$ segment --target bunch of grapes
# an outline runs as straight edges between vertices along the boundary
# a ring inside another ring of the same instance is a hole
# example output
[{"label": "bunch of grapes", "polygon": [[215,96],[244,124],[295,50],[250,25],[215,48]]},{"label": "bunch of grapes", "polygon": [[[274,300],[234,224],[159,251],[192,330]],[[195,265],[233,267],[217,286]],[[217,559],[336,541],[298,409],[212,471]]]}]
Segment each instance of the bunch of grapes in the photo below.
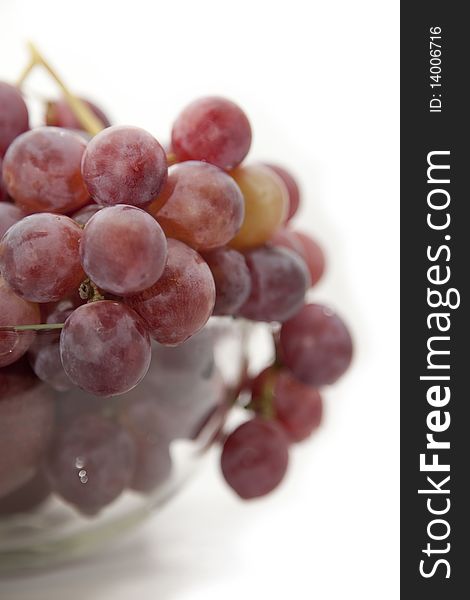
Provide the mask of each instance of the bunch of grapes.
[{"label": "bunch of grapes", "polygon": [[[94,514],[129,488],[146,493],[167,478],[171,470],[170,444],[173,439],[197,435],[185,423],[186,405],[178,409],[179,398],[190,395],[200,400],[200,426],[226,400],[224,386],[212,363],[204,364],[212,350],[203,340],[204,327],[212,315],[266,322],[276,333],[277,361],[251,383],[250,419],[225,439],[222,455],[222,472],[237,494],[247,499],[267,493],[281,481],[287,467],[288,443],[305,439],[319,424],[322,412],[318,387],[334,382],[348,367],[352,352],[351,338],[342,320],[322,305],[305,304],[306,292],[323,276],[324,253],[313,239],[289,225],[299,206],[299,189],[291,174],[277,165],[244,162],[251,145],[251,125],[239,105],[218,96],[196,100],[181,112],[174,123],[167,149],[150,133],[136,126],[113,126],[102,110],[87,101],[81,101],[102,125],[102,130],[91,137],[66,98],[48,104],[43,125],[30,129],[27,105],[17,87],[0,83],[0,457],[13,454],[15,417],[22,418],[20,452],[15,452],[17,465],[0,461],[0,511],[25,491],[41,501],[51,490],[85,514]],[[166,411],[152,400],[155,395],[172,398]],[[49,407],[56,406],[56,428]],[[42,328],[51,330],[48,336],[36,334]]]}]

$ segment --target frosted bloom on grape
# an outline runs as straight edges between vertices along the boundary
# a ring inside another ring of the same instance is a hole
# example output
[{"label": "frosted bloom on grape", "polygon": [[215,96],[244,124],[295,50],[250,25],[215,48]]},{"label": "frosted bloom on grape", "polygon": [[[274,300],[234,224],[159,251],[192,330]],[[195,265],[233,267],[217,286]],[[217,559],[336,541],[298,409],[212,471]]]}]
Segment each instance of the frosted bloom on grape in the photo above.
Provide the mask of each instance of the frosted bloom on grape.
[{"label": "frosted bloom on grape", "polygon": [[84,229],[80,249],[81,260],[84,270],[91,280],[101,289],[119,296],[134,294],[152,286],[162,274],[167,258],[167,245],[166,238],[158,222],[146,212],[133,206],[117,205],[116,206],[103,208],[88,221]]},{"label": "frosted bloom on grape", "polygon": [[53,127],[39,127],[24,133],[13,141],[5,155],[3,167],[3,178],[9,194],[26,213],[44,212],[65,213],[77,210],[88,202],[89,195],[82,179],[80,168],[82,157],[86,144],[81,136],[69,130]]},{"label": "frosted bloom on grape", "polygon": [[146,205],[156,198],[166,180],[167,174],[166,154],[157,140],[150,134],[144,130],[137,127],[127,126],[112,126],[98,133],[88,144],[82,160],[82,174],[90,194],[96,203],[103,206],[110,206],[118,204],[127,204],[141,207]]},{"label": "frosted bloom on grape", "polygon": [[121,303],[104,300],[83,305],[77,308],[66,321],[60,337],[60,353],[63,366],[67,375],[74,384],[86,391],[98,396],[111,396],[125,393],[137,385],[146,374],[150,364],[151,356],[150,338],[143,321],[132,309]]},{"label": "frosted bloom on grape", "polygon": [[241,227],[244,216],[244,201],[240,190],[233,178],[219,168],[203,162],[191,161],[170,167],[168,180],[157,200],[147,209],[158,221],[168,237],[172,237],[184,242],[200,252],[223,246],[232,240]]},{"label": "frosted bloom on grape", "polygon": [[42,303],[57,301],[73,294],[84,279],[84,273],[80,263],[79,251],[82,229],[69,217],[47,213],[38,213],[24,218],[9,229],[0,243],[0,271],[3,277],[16,294],[29,301]]},{"label": "frosted bloom on grape", "polygon": [[180,114],[173,125],[171,146],[179,162],[190,160],[206,161],[226,170],[232,169],[242,162],[250,149],[252,136],[250,124],[245,114],[238,105],[227,99],[219,97],[205,97],[192,102]]}]

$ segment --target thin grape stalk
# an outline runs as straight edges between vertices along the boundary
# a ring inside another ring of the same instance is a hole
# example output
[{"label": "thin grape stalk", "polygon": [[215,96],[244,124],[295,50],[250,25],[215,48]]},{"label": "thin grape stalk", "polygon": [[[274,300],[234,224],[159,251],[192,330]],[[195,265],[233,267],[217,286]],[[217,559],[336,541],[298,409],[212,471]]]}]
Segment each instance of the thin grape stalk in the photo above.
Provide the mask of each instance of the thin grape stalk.
[{"label": "thin grape stalk", "polygon": [[[81,124],[84,130],[92,136],[94,136],[105,128],[105,124],[98,118],[87,104],[80,98],[73,94],[56,71],[45,58],[34,43],[30,41],[27,44],[30,55],[29,61],[16,82],[16,87],[21,88],[29,75],[35,67],[39,66],[46,70],[46,71],[58,85],[75,116]],[[167,154],[167,160],[170,165],[175,159],[175,154],[170,150]]]}]

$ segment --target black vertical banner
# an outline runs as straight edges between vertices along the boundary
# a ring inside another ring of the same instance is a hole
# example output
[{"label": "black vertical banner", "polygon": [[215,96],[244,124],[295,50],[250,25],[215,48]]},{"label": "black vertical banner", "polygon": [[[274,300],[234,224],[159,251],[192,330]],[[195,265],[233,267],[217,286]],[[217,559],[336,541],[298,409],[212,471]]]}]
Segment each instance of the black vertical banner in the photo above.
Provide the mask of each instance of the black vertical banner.
[{"label": "black vertical banner", "polygon": [[459,599],[469,597],[470,565],[470,382],[470,305],[469,294],[470,266],[470,99],[468,77],[470,69],[470,27],[464,13],[468,7],[466,2],[427,1],[401,2],[401,597],[405,599]]}]

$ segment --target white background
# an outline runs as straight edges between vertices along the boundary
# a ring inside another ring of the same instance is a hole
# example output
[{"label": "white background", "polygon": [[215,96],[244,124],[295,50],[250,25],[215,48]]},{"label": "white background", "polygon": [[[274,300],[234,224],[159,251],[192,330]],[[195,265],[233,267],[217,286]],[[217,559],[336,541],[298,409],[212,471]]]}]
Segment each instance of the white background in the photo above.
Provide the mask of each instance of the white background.
[{"label": "white background", "polygon": [[[84,563],[39,576],[0,581],[1,600],[130,600],[311,599],[398,599],[398,514],[399,406],[398,383],[399,254],[398,207],[398,2],[369,0],[257,1],[106,1],[0,0],[0,78],[13,81],[26,62],[25,39],[33,38],[71,87],[107,106],[115,121],[143,126],[165,142],[178,109],[197,96],[215,93],[232,97],[247,110],[255,130],[252,158],[283,162],[299,176],[304,192],[304,205],[296,223],[314,233],[328,252],[330,272],[313,296],[338,308],[352,326],[357,347],[354,367],[342,382],[326,393],[326,422],[315,438],[296,448],[286,484],[268,499],[243,504],[222,484],[215,452],[183,492],[141,529],[108,551]],[[34,76],[29,86],[35,93],[43,90],[42,78]]]}]

